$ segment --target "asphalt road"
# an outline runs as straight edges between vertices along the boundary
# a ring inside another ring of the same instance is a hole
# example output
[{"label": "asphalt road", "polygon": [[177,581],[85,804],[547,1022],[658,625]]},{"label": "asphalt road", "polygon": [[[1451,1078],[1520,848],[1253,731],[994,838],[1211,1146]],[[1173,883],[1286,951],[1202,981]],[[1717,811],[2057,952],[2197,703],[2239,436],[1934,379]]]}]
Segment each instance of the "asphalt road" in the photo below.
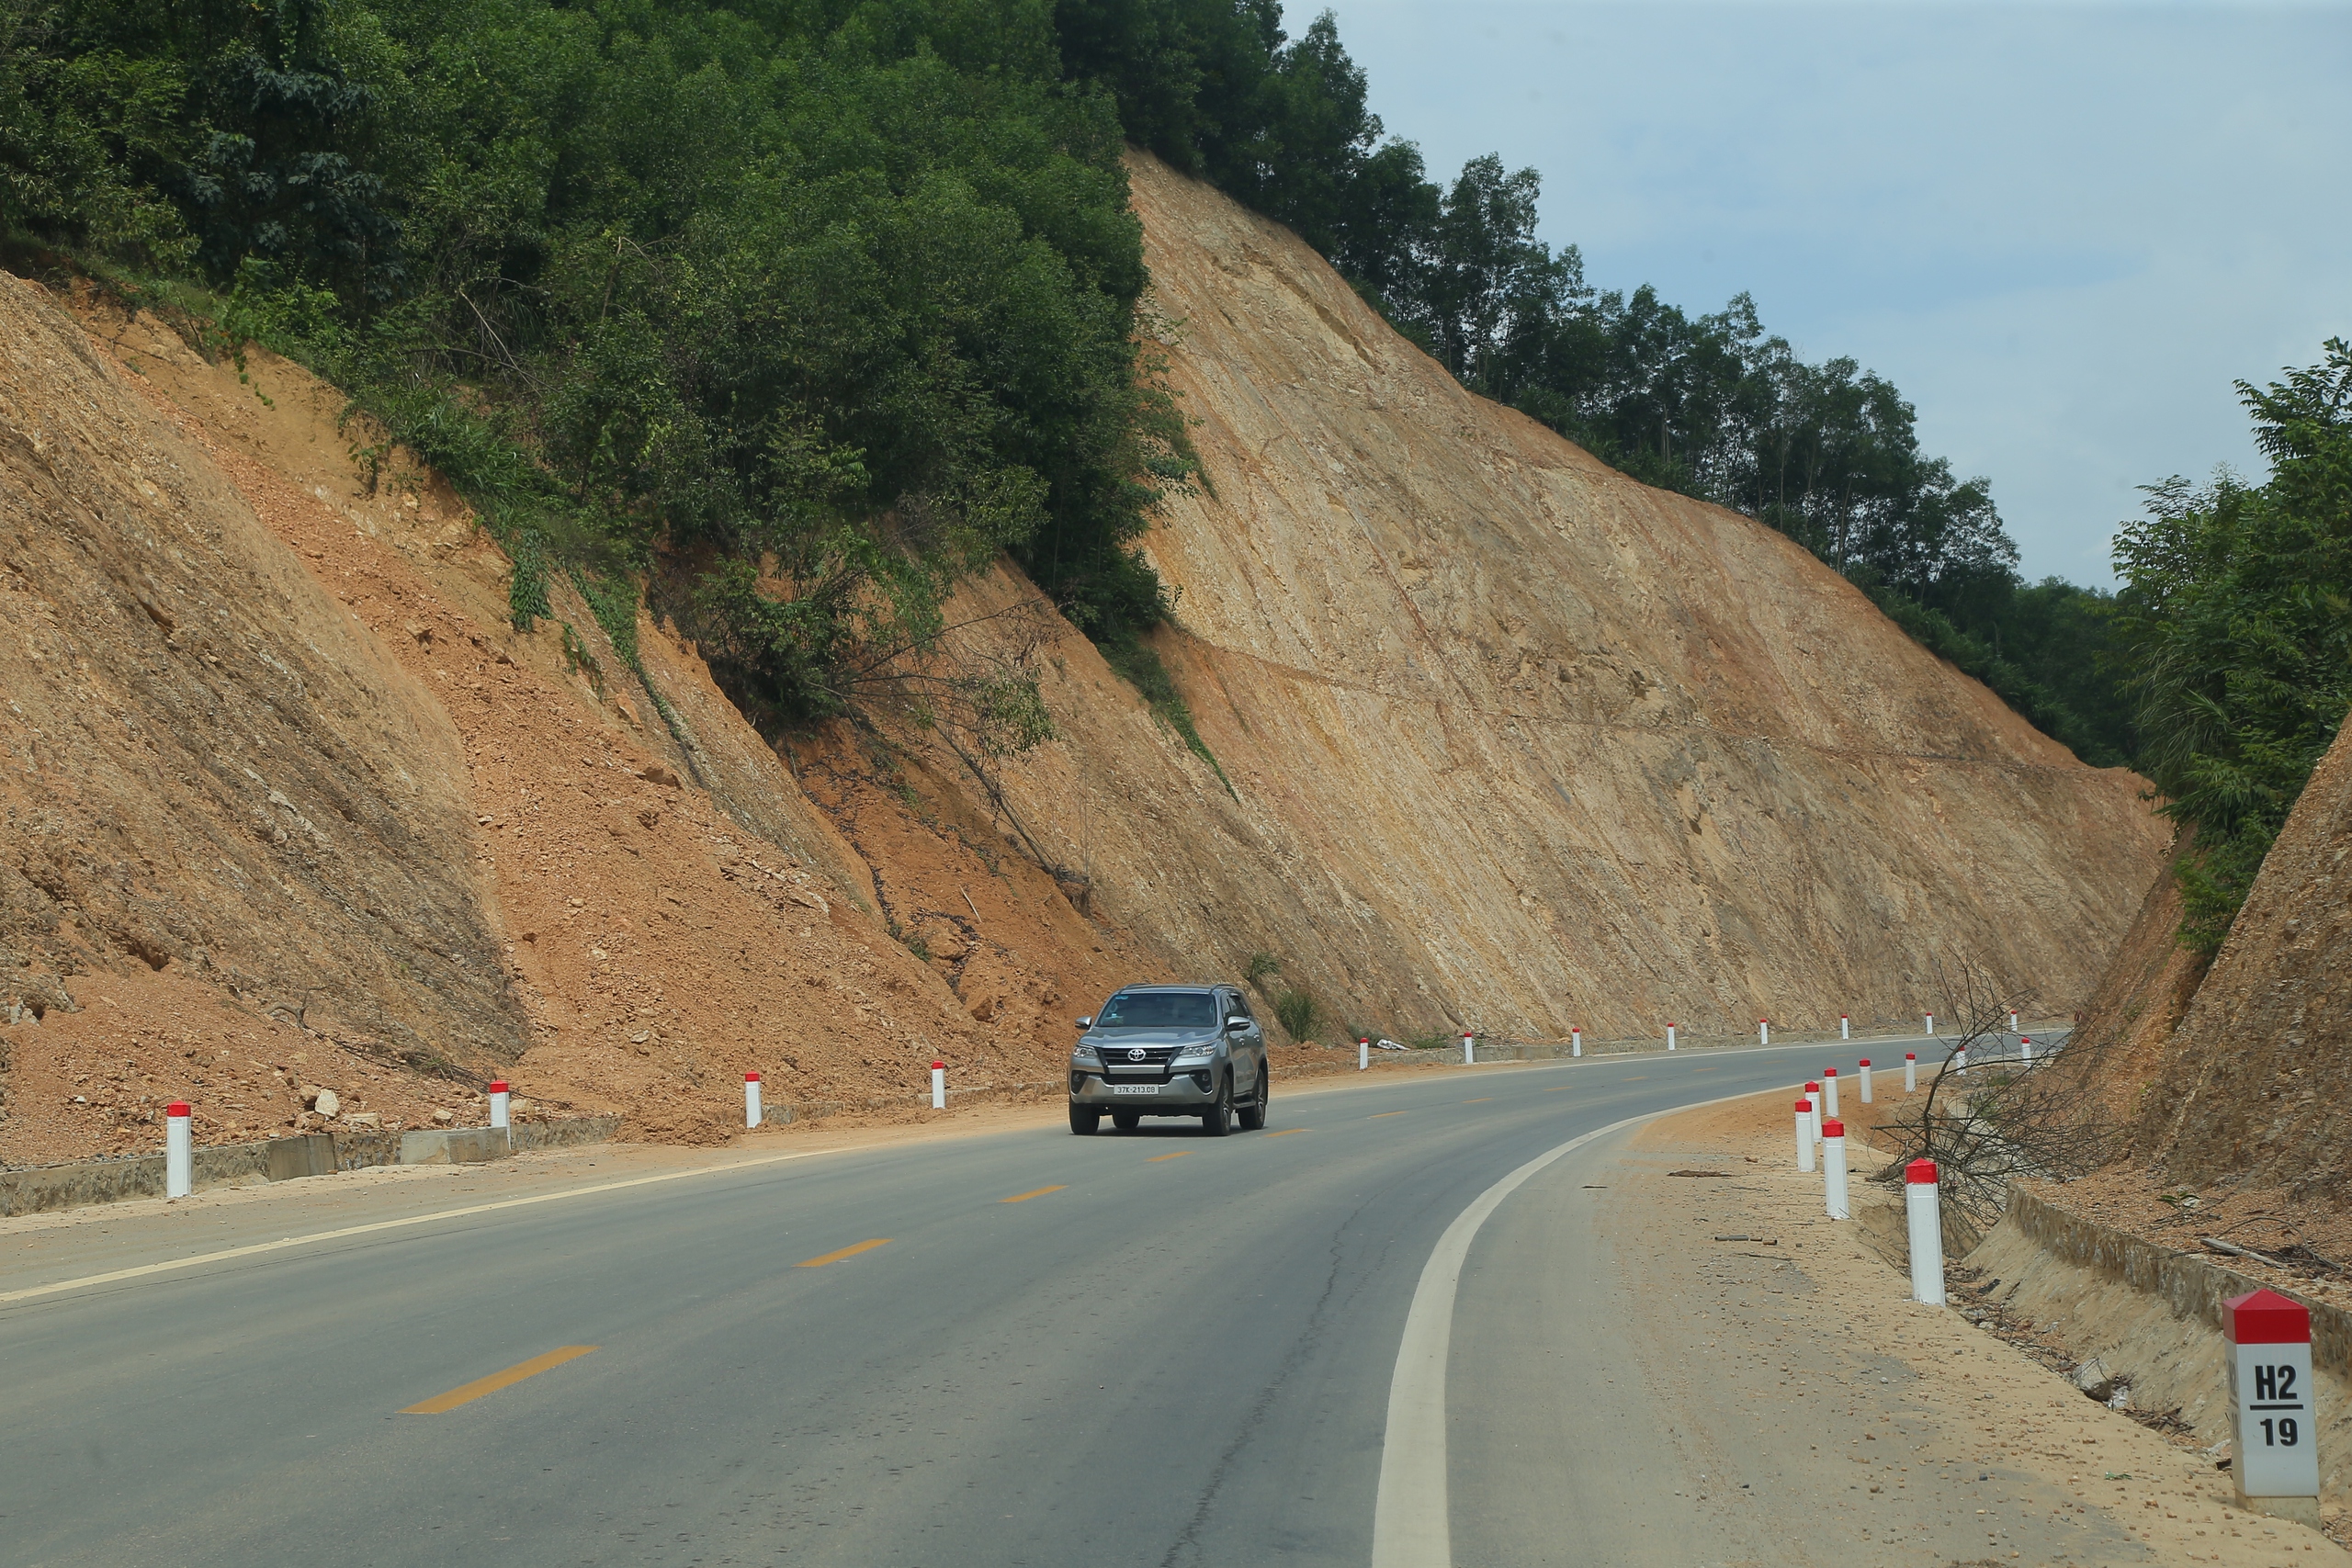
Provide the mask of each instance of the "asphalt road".
[{"label": "asphalt road", "polygon": [[[1270,1130],[1209,1141],[1189,1122],[1085,1138],[1041,1128],[786,1160],[385,1229],[16,1300],[10,1291],[74,1275],[48,1255],[36,1282],[0,1258],[0,1562],[8,1564],[838,1564],[871,1568],[1370,1562],[1385,1457],[1395,1485],[1442,1470],[1436,1537],[1459,1562],[1683,1561],[1650,1519],[1671,1458],[1609,1381],[1607,1335],[1546,1345],[1513,1292],[1548,1288],[1570,1307],[1606,1297],[1606,1248],[1512,1217],[1555,1211],[1623,1134],[1604,1135],[1527,1179],[1467,1245],[1436,1445],[1391,1438],[1391,1389],[1417,1289],[1447,1229],[1500,1179],[1577,1136],[1678,1106],[1797,1083],[1829,1061],[1928,1046],[1881,1041],[1523,1065],[1276,1096]],[[1606,1453],[1576,1484],[1531,1492],[1559,1443]],[[468,1385],[571,1349],[570,1359],[458,1403]],[[85,1272],[136,1263],[116,1247]]]}]

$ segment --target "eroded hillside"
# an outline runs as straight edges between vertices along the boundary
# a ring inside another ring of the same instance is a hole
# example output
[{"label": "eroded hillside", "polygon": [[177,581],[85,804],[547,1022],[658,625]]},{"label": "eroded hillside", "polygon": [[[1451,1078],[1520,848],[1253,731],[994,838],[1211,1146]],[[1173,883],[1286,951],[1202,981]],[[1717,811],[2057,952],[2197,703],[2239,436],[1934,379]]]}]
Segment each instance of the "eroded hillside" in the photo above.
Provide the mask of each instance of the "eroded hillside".
[{"label": "eroded hillside", "polygon": [[[1803,1022],[1917,1016],[1937,962],[1976,964],[2050,1009],[2078,1005],[2132,919],[2166,840],[2129,773],[2086,769],[1975,683],[1920,649],[1850,586],[1783,536],[1732,513],[1634,484],[1530,420],[1473,396],[1393,332],[1295,237],[1143,154],[1130,160],[1175,385],[1182,391],[1209,483],[1175,502],[1147,547],[1181,596],[1177,626],[1157,640],[1225,777],[1136,708],[1082,637],[1054,644],[1045,687],[1065,740],[1006,769],[1006,798],[1031,835],[1087,878],[1102,908],[1193,969],[1237,972],[1254,951],[1278,955],[1287,976],[1376,1027],[1547,1034],[1749,1028],[1759,1015]],[[974,611],[1017,601],[1024,585],[1004,574],[967,597]]]},{"label": "eroded hillside", "polygon": [[942,729],[889,714],[770,744],[741,721],[692,648],[649,616],[635,628],[649,693],[568,582],[554,581],[555,620],[521,634],[508,622],[508,563],[447,487],[346,419],[340,394],[266,353],[214,363],[151,318],[0,284],[9,773],[0,943],[13,976],[0,1159],[53,1157],[152,1143],[160,1102],[190,1096],[208,1140],[299,1124],[305,1083],[398,1123],[453,1113],[494,1073],[546,1105],[627,1112],[639,1135],[715,1138],[738,1116],[741,1072],[768,1073],[775,1099],[850,1102],[913,1089],[935,1054],[967,1085],[1052,1082],[1071,1014],[1123,979],[1238,976],[1266,953],[1340,1026],[1625,1035],[1912,1015],[1939,961],[1976,963],[2056,1008],[2086,995],[2158,863],[2164,839],[2129,774],[2089,771],[1909,639],[1797,546],[1736,515],[1632,483],[1531,422],[1464,393],[1289,234],[1139,156],[1134,188],[1207,483],[1173,502],[1147,546],[1182,599],[1156,646],[1192,706],[1213,766],[1005,568],[967,591],[947,666],[1036,673],[1057,734],[1023,756],[956,755]]},{"label": "eroded hillside", "polygon": [[6,752],[0,953],[8,986],[0,1159],[52,1158],[153,1143],[162,1102],[189,1097],[206,1142],[301,1123],[300,1088],[336,1087],[345,1107],[413,1126],[502,1075],[542,1104],[627,1112],[639,1135],[715,1138],[741,1113],[741,1073],[768,1073],[777,1100],[849,1101],[917,1090],[934,1054],[955,1061],[959,1086],[1023,1082],[1053,1072],[1071,992],[1100,993],[1131,962],[1021,862],[965,881],[989,1001],[979,1022],[954,990],[975,955],[922,962],[882,929],[871,871],[712,685],[699,660],[648,621],[639,626],[644,666],[679,721],[668,726],[568,584],[556,583],[558,621],[518,635],[506,618],[506,562],[443,485],[399,468],[371,486],[337,394],[269,355],[210,364],[164,325],[85,301],[83,323],[34,287],[0,276],[0,546],[9,635],[0,645]]}]

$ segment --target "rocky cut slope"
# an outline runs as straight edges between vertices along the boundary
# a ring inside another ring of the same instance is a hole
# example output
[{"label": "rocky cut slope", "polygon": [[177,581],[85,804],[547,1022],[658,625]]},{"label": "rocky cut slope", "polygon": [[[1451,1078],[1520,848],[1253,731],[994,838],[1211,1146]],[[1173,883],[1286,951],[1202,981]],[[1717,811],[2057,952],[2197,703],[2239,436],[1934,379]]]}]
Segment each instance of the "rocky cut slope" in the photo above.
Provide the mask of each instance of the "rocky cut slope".
[{"label": "rocky cut slope", "polygon": [[[959,963],[928,963],[889,934],[876,902],[885,885],[718,693],[693,650],[640,619],[637,645],[671,723],[568,583],[553,584],[558,617],[524,635],[508,624],[505,560],[444,484],[395,460],[380,484],[353,456],[374,436],[344,422],[345,399],[293,366],[256,351],[239,367],[206,361],[160,322],[82,299],[80,321],[41,290],[0,274],[0,1162],[39,1161],[153,1145],[164,1101],[189,1098],[203,1142],[311,1124],[301,1089],[335,1088],[344,1107],[396,1124],[480,1116],[473,1092],[494,1075],[547,1106],[626,1113],[636,1135],[707,1140],[740,1124],[741,1073],[767,1073],[773,1102],[910,1101],[944,1054],[960,1088],[1054,1080],[1071,995],[1099,994],[1136,962],[1017,862],[973,877],[952,908],[986,931]],[[967,977],[989,987],[984,1025],[957,996]]]},{"label": "rocky cut slope", "polygon": [[[1296,237],[1141,153],[1130,161],[1170,363],[1206,469],[1199,493],[1177,498],[1146,547],[1180,597],[1177,626],[1156,639],[1224,776],[1133,706],[1081,638],[1060,639],[1045,686],[1065,739],[1006,773],[1004,797],[1034,840],[1089,879],[1101,908],[1141,932],[1173,968],[1236,973],[1261,950],[1351,1018],[1396,1030],[1645,1034],[1663,1029],[1752,1030],[1755,1020],[1909,1019],[1935,1003],[1935,967],[1972,963],[2050,1008],[2078,1004],[2130,920],[2166,840],[2130,773],[2087,770],[1976,683],[1919,649],[1860,593],[1785,536],[1733,513],[1634,483],[1530,420],[1472,395],[1394,332]],[[974,609],[1025,591],[1004,575],[975,592]]]}]

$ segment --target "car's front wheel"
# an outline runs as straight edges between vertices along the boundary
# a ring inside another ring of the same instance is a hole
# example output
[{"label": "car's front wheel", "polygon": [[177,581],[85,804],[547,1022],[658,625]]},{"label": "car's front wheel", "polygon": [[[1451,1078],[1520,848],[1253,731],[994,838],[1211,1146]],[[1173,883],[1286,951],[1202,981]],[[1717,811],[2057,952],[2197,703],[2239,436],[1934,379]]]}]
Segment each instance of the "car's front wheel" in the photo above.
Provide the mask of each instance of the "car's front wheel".
[{"label": "car's front wheel", "polygon": [[1250,1131],[1262,1130],[1266,1124],[1270,1093],[1270,1070],[1262,1065],[1260,1069],[1256,1089],[1251,1103],[1240,1111],[1239,1119],[1241,1129]]},{"label": "car's front wheel", "polygon": [[1070,1129],[1074,1134],[1088,1135],[1095,1134],[1099,1126],[1100,1111],[1073,1104],[1068,1109]]},{"label": "car's front wheel", "polygon": [[1230,1132],[1232,1124],[1232,1089],[1230,1075],[1220,1077],[1216,1096],[1210,1107],[1201,1114],[1204,1134],[1214,1137],[1224,1137]]}]

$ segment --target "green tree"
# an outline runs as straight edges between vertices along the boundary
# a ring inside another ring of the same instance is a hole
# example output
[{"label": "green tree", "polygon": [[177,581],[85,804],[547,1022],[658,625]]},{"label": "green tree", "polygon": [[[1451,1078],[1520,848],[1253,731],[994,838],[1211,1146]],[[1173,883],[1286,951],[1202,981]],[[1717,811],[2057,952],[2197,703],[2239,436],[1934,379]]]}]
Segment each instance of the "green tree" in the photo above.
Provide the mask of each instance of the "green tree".
[{"label": "green tree", "polygon": [[2218,950],[2269,847],[2352,705],[2352,344],[2330,339],[2322,363],[2262,389],[2238,383],[2271,474],[2256,487],[2225,473],[2201,488],[2177,478],[2149,488],[2146,515],[2123,526],[2114,548],[2121,589],[2116,613],[2143,742],[2141,763],[2166,799],[2164,810],[2194,831],[2193,846],[2177,865],[2185,903],[2183,943],[2207,954]]}]

